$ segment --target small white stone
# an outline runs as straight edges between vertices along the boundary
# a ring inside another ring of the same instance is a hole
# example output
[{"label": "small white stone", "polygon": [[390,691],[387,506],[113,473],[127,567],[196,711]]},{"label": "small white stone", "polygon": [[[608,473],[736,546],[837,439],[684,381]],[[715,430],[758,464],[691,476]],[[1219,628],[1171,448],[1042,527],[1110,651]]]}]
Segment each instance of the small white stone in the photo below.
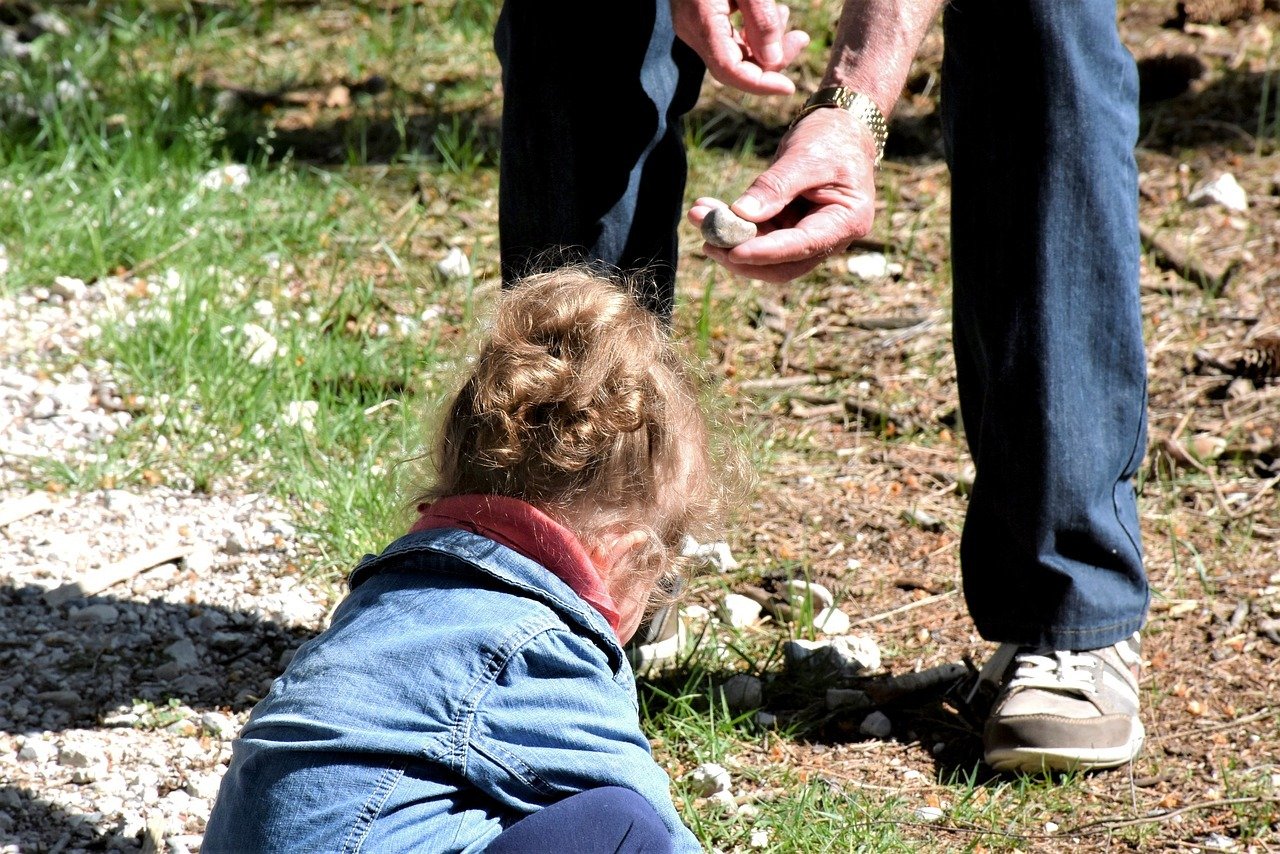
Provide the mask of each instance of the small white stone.
[{"label": "small white stone", "polygon": [[266,299],[261,299],[254,302],[252,307],[255,314],[262,319],[268,319],[275,315],[275,308],[272,302]]},{"label": "small white stone", "polygon": [[731,815],[737,813],[737,805],[736,800],[732,792],[727,790],[714,793],[707,797],[708,804],[717,807],[723,812]]},{"label": "small white stone", "polygon": [[285,425],[291,427],[297,427],[307,434],[315,431],[315,417],[319,409],[319,402],[312,400],[303,401],[293,401],[288,404],[281,416],[281,422]]},{"label": "small white stone", "polygon": [[1044,825],[1044,829],[1045,833],[1051,834],[1056,833],[1059,829],[1059,825],[1052,821],[1046,821]]},{"label": "small white stone", "polygon": [[867,281],[879,280],[892,275],[900,275],[904,269],[901,264],[889,261],[883,253],[872,252],[852,256],[847,259],[846,264],[847,271],[858,278]]},{"label": "small white stone", "polygon": [[199,575],[203,575],[213,568],[216,563],[216,556],[212,550],[206,546],[201,546],[194,550],[183,559],[184,566],[189,570]]},{"label": "small white stone", "polygon": [[727,593],[720,602],[717,609],[718,614],[723,622],[735,628],[740,628],[748,626],[758,621],[762,612],[762,606],[754,600],[744,595],[733,593]]},{"label": "small white stone", "polygon": [[882,739],[888,737],[892,731],[892,725],[890,720],[883,712],[873,711],[860,723],[859,732],[873,738]]},{"label": "small white stone", "polygon": [[50,287],[51,293],[57,294],[67,300],[78,300],[85,296],[88,288],[83,280],[75,277],[65,276],[57,276]]},{"label": "small white stone", "polygon": [[261,326],[251,323],[243,325],[241,331],[245,339],[240,351],[241,355],[252,365],[260,367],[270,364],[280,350],[280,345],[274,336]]},{"label": "small white stone", "polygon": [[686,535],[681,548],[682,556],[691,558],[712,568],[721,573],[728,572],[737,569],[740,565],[732,555],[729,545],[725,542],[701,543],[691,536]]},{"label": "small white stone", "polygon": [[443,277],[450,280],[467,278],[471,275],[471,265],[467,256],[459,247],[453,246],[443,259],[437,263],[437,269]]},{"label": "small white stone", "polygon": [[213,711],[207,711],[200,716],[200,724],[206,731],[219,736],[227,736],[233,734],[236,726],[235,722],[225,714]]},{"label": "small white stone", "polygon": [[0,244],[0,277],[4,277],[8,272],[10,268],[10,262],[8,256],[6,247],[2,244]]},{"label": "small white stone", "polygon": [[751,831],[749,842],[750,848],[765,848],[769,846],[770,842],[770,837],[767,829],[756,829]]},{"label": "small white stone", "polygon": [[721,689],[725,703],[731,711],[738,712],[757,708],[761,705],[763,694],[763,681],[757,677],[747,674],[739,673],[726,680]]},{"label": "small white stone", "polygon": [[1186,200],[1189,204],[1198,206],[1219,205],[1232,211],[1243,212],[1248,209],[1247,194],[1232,174],[1223,173],[1215,178],[1204,182],[1191,191]]},{"label": "small white stone", "polygon": [[728,792],[732,784],[732,778],[727,769],[716,763],[703,763],[688,774],[685,779],[692,785],[697,796],[709,797],[722,792]]},{"label": "small white stone", "polygon": [[834,597],[830,590],[823,585],[815,582],[809,582],[802,579],[790,579],[783,586],[782,593],[788,605],[795,609],[801,609],[812,608],[812,612],[816,614],[827,608],[833,607]]},{"label": "small white stone", "polygon": [[841,609],[834,607],[823,609],[814,619],[814,628],[828,635],[843,635],[851,629],[851,619]]},{"label": "small white stone", "polygon": [[225,190],[237,193],[241,192],[250,182],[250,176],[247,166],[240,164],[227,164],[207,171],[201,178],[199,182],[199,187],[204,190],[215,191]]},{"label": "small white stone", "polygon": [[43,765],[51,761],[58,753],[58,748],[53,744],[42,739],[32,737],[27,739],[18,752],[18,759],[22,761],[34,762]]},{"label": "small white stone", "polygon": [[930,823],[938,821],[944,817],[944,813],[941,808],[932,806],[924,806],[917,808],[914,812],[914,816],[917,820]]}]

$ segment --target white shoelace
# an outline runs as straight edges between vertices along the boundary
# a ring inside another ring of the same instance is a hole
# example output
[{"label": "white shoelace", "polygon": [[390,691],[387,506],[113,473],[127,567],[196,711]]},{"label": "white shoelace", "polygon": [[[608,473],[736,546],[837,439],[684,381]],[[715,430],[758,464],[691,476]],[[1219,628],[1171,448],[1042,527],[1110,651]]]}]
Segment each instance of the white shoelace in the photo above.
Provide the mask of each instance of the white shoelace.
[{"label": "white shoelace", "polygon": [[1008,684],[1009,688],[1024,687],[1062,691],[1071,690],[1089,694],[1096,693],[1094,671],[1098,662],[1090,655],[1065,651],[1054,651],[1049,654],[1020,653],[1015,657],[1016,669]]}]

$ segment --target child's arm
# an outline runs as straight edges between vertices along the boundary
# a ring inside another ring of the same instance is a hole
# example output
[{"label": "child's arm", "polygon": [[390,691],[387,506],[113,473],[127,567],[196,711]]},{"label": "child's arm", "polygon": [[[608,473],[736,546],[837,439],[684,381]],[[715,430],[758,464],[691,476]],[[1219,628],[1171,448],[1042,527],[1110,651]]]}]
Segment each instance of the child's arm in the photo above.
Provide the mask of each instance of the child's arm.
[{"label": "child's arm", "polygon": [[477,704],[467,741],[466,776],[490,795],[517,813],[530,813],[570,795],[602,786],[620,786],[633,790],[649,801],[669,828],[676,852],[701,851],[701,846],[679,818],[669,792],[669,778],[651,757],[649,745],[640,728],[633,694],[625,682],[615,681],[604,652],[589,640],[567,630],[553,629],[536,636],[506,660],[505,667]]}]

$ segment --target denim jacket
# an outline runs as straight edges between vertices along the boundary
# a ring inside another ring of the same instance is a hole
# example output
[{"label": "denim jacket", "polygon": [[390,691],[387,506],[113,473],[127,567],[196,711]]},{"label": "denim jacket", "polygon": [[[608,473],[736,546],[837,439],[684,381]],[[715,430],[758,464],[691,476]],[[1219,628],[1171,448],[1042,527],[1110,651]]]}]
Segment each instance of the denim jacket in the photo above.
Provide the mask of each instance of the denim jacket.
[{"label": "denim jacket", "polygon": [[330,628],[303,646],[254,711],[238,739],[206,831],[202,852],[479,852],[508,825],[566,796],[601,786],[626,786],[646,798],[669,826],[675,851],[701,851],[695,837],[680,821],[670,797],[668,777],[654,761],[639,725],[634,679],[624,653],[605,619],[544,567],[484,537],[452,528],[413,533],[361,561],[351,576],[351,593],[337,609]]}]

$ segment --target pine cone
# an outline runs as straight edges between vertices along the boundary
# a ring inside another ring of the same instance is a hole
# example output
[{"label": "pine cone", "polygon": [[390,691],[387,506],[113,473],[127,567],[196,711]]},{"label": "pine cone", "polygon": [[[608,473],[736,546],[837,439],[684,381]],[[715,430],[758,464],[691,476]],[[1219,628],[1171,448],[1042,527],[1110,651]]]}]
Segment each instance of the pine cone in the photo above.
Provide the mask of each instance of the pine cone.
[{"label": "pine cone", "polygon": [[1246,378],[1258,382],[1280,377],[1280,337],[1259,337],[1243,350],[1240,356],[1231,367],[1230,371],[1233,375]]}]

